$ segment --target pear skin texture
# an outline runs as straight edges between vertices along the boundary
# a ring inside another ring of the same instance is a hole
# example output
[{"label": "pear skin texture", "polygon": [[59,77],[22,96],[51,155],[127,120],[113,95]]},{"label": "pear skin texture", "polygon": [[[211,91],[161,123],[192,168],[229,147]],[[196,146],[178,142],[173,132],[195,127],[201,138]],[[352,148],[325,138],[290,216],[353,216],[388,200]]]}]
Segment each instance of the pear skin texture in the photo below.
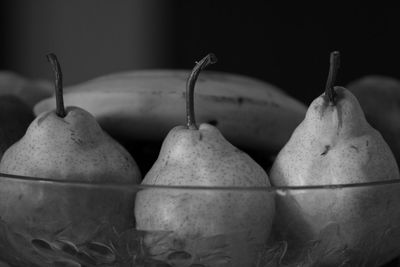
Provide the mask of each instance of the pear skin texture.
[{"label": "pear skin texture", "polygon": [[[210,189],[156,189],[152,188],[139,191],[136,198],[135,215],[138,230],[148,231],[147,243],[154,243],[153,232],[156,237],[159,231],[171,231],[172,235],[167,240],[180,240],[183,246],[179,248],[193,254],[197,251],[191,251],[190,242],[197,239],[214,237],[218,235],[232,236],[243,233],[257,244],[264,244],[269,235],[274,214],[275,205],[273,195],[265,190],[255,191],[214,190]],[[264,170],[246,154],[235,147],[224,138],[217,128],[208,124],[201,124],[198,130],[191,130],[181,126],[173,128],[164,140],[158,159],[143,180],[142,184],[148,185],[195,186],[249,187],[270,186],[268,177]],[[229,266],[247,266],[253,258],[247,256],[244,250],[240,252],[236,251]],[[167,250],[162,248],[161,243],[152,245],[151,252],[167,257]],[[243,245],[244,240],[238,242]]]},{"label": "pear skin texture", "polygon": [[91,114],[78,107],[68,107],[66,117],[60,118],[54,111],[42,113],[32,122],[23,138],[5,152],[0,164],[0,172],[25,176],[63,180],[107,182],[140,182],[140,172],[134,160],[124,148],[103,131]]},{"label": "pear skin texture", "polygon": [[[116,183],[136,183],[140,181],[140,173],[133,158],[115,141],[104,132],[99,126],[92,115],[80,108],[74,107],[68,107],[66,116],[61,118],[53,111],[41,114],[31,123],[25,135],[5,152],[0,164],[0,172],[17,175],[28,176],[32,178],[48,178],[57,180],[95,183],[99,182]],[[50,240],[61,238],[73,244],[85,244],[89,242],[108,242],[107,235],[101,232],[103,226],[112,227],[118,234],[134,227],[134,219],[132,210],[134,209],[134,195],[130,192],[109,188],[87,187],[68,184],[46,183],[13,179],[0,179],[0,216],[3,223],[10,227],[21,236],[21,242],[28,242],[23,246],[32,247],[30,241],[35,238]]]},{"label": "pear skin texture", "polygon": [[382,137],[380,133],[369,125],[357,100],[347,89],[336,87],[338,102],[333,106],[327,105],[322,96],[312,102],[304,120],[296,129],[288,142],[279,153],[270,174],[274,185],[290,185],[294,186],[311,185],[340,184],[367,182],[394,179],[399,179],[399,173],[397,164],[389,147]]},{"label": "pear skin texture", "polygon": [[[296,129],[288,142],[279,153],[270,171],[271,183],[275,186],[299,186],[349,184],[399,179],[399,171],[393,154],[379,132],[369,125],[357,100],[351,92],[342,87],[335,87],[336,101],[334,105],[327,104],[323,94],[312,102],[303,121]],[[289,194],[277,196],[277,218],[286,238],[295,245],[289,246],[288,254],[296,253],[296,248],[304,248],[313,240],[324,240],[329,243],[321,251],[326,256],[314,255],[320,261],[311,263],[326,266],[339,266],[343,263],[359,264],[361,258],[366,262],[387,259],[391,256],[375,248],[381,244],[398,244],[400,235],[386,235],[385,231],[393,228],[392,222],[399,222],[400,216],[395,208],[400,200],[400,195],[393,190],[393,186],[358,187],[305,190],[294,191]],[[335,229],[334,236],[323,236],[330,229]],[[389,254],[396,250],[385,245],[385,251]]]},{"label": "pear skin texture", "polygon": [[400,124],[398,123],[400,120],[400,81],[391,77],[375,75],[372,75],[363,77],[348,84],[348,88],[357,98],[364,111],[367,121],[376,129],[381,133],[383,137],[390,147],[398,163],[400,162]]}]

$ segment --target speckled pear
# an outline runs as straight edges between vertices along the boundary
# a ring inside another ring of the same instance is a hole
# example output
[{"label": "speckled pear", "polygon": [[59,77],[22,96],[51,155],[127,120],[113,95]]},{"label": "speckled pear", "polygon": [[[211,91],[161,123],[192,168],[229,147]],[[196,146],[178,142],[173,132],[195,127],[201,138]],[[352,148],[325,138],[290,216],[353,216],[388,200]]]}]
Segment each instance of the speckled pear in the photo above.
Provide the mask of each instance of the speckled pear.
[{"label": "speckled pear", "polygon": [[134,160],[126,150],[106,133],[101,128],[92,115],[79,107],[68,107],[64,109],[61,92],[58,99],[59,109],[42,113],[31,123],[25,135],[5,152],[0,164],[0,172],[32,177],[82,181],[134,182],[138,183],[140,179],[140,172]]},{"label": "speckled pear", "polygon": [[[89,241],[105,241],[100,239],[105,237],[99,234],[88,236],[92,231],[106,224],[117,232],[121,232],[133,227],[133,217],[134,199],[132,195],[106,188],[97,188],[92,184],[126,184],[131,185],[140,181],[140,172],[134,160],[123,147],[116,142],[101,129],[92,115],[78,107],[64,107],[62,95],[62,81],[61,70],[57,59],[53,53],[47,56],[53,65],[56,75],[57,109],[40,114],[30,125],[24,136],[17,142],[5,151],[0,164],[0,173],[31,177],[31,182],[15,179],[1,179],[0,190],[0,215],[3,225],[13,226],[21,237],[21,246],[32,247],[30,241],[34,238],[43,238],[48,240],[61,237],[73,244],[85,244]],[[60,181],[39,182],[38,179],[51,179]],[[70,182],[82,184],[87,184],[86,188]]]},{"label": "speckled pear", "polygon": [[95,182],[140,182],[140,172],[135,162],[125,149],[102,130],[92,115],[78,107],[66,107],[66,117],[61,118],[53,111],[39,115],[31,124],[23,137],[6,151],[0,165],[0,172],[33,177]]},{"label": "speckled pear", "polygon": [[336,99],[335,106],[325,102],[323,95],[312,101],[304,120],[293,133],[291,139],[280,152],[271,172],[275,184],[308,185],[341,184],[393,179],[398,177],[398,169],[391,150],[378,131],[371,127],[366,120],[363,112],[357,100],[351,92],[342,87],[335,87]]},{"label": "speckled pear", "polygon": [[[393,155],[380,133],[369,125],[357,100],[351,92],[342,87],[333,87],[339,56],[338,52],[332,52],[331,57],[331,68],[325,93],[314,100],[309,107],[304,120],[295,130],[287,144],[280,151],[270,171],[271,184],[278,186],[294,186],[337,185],[363,183],[399,179],[399,170]],[[325,256],[317,258],[319,266],[338,266],[347,261],[352,266],[358,266],[360,260],[369,261],[363,256],[368,255],[374,260],[381,260],[389,257],[373,249],[384,237],[389,244],[398,244],[394,236],[385,236],[385,231],[390,228],[392,221],[400,218],[394,203],[400,201],[397,193],[380,191],[380,187],[371,188],[367,187],[357,188],[349,188],[328,191],[327,189],[314,190],[277,198],[277,207],[282,227],[288,226],[292,234],[288,239],[295,238],[292,248],[305,246],[312,240],[321,240],[328,239]],[[338,229],[336,238],[321,236],[324,231],[333,225]],[[365,258],[358,258],[354,255],[361,255]]]},{"label": "speckled pear", "polygon": [[252,186],[267,185],[268,181],[264,170],[257,164],[246,154],[235,147],[225,139],[217,128],[209,124],[204,123],[199,126],[198,130],[191,130],[184,126],[178,126],[172,129],[166,137],[161,149],[158,159],[146,176],[144,183],[153,184],[177,185],[208,186]]},{"label": "speckled pear", "polygon": [[[216,127],[204,123],[197,127],[194,121],[193,104],[193,89],[199,70],[214,61],[214,56],[210,54],[197,64],[193,71],[188,83],[187,100],[188,122],[187,126],[178,126],[172,129],[165,138],[158,158],[143,180],[144,185],[195,186],[206,187],[202,189],[187,190],[181,189],[177,190],[147,189],[139,192],[136,198],[135,214],[138,230],[148,231],[144,242],[150,247],[151,253],[158,253],[158,259],[170,263],[171,256],[169,252],[176,248],[176,244],[183,244],[178,248],[191,256],[187,260],[187,264],[203,264],[201,257],[192,245],[200,240],[226,235],[227,241],[231,236],[244,235],[235,242],[229,243],[231,251],[227,252],[229,257],[229,266],[250,266],[255,259],[253,248],[248,242],[248,238],[256,244],[261,245],[268,239],[274,214],[274,199],[267,191],[254,191],[212,190],[213,187],[270,187],[267,174],[254,160],[227,141]],[[171,235],[165,240],[154,242],[159,231],[171,231]],[[210,249],[214,243],[209,243]]]}]

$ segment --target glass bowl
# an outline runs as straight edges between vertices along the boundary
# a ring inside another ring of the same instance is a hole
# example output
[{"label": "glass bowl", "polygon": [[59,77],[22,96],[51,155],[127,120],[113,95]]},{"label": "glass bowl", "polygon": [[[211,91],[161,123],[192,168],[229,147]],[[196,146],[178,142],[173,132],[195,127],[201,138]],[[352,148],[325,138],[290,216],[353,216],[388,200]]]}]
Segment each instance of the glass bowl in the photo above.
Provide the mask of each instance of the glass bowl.
[{"label": "glass bowl", "polygon": [[[303,266],[397,266],[396,259],[400,254],[400,180],[393,180],[372,183],[324,186],[260,188],[179,187],[169,186],[142,186],[130,184],[95,184],[31,178],[0,174],[0,267],[71,266],[139,266],[153,267],[184,266],[190,267]],[[158,216],[166,220],[157,225],[143,219],[143,212],[150,207],[151,211],[146,216]],[[244,205],[249,200],[257,200],[252,207]],[[215,212],[216,207],[223,207],[223,212]],[[272,207],[266,214],[262,207]],[[268,205],[262,204],[262,199],[270,201]],[[193,233],[184,230],[196,229]]]}]

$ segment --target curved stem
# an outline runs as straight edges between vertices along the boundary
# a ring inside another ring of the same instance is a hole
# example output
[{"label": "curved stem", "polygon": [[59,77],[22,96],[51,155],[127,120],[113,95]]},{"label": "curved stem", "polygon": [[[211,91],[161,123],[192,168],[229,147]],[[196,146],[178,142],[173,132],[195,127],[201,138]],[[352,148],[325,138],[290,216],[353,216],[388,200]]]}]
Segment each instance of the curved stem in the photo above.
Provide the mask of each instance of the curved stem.
[{"label": "curved stem", "polygon": [[63,88],[62,73],[60,65],[58,60],[55,54],[51,53],[50,53],[46,55],[47,59],[51,64],[52,65],[55,76],[55,87],[56,107],[56,114],[60,117],[65,117],[66,113],[63,100]]},{"label": "curved stem", "polygon": [[332,105],[336,104],[335,103],[335,98],[336,94],[334,89],[334,85],[336,81],[337,74],[340,64],[340,53],[337,51],[332,51],[330,55],[330,65],[328,77],[325,90],[325,101]]},{"label": "curved stem", "polygon": [[187,123],[187,127],[190,129],[197,129],[197,126],[195,121],[194,106],[194,90],[195,84],[200,73],[200,71],[207,67],[208,65],[213,64],[217,62],[217,58],[216,57],[213,53],[210,53],[197,63],[196,61],[196,64],[191,73],[187,81],[186,88],[186,109]]}]

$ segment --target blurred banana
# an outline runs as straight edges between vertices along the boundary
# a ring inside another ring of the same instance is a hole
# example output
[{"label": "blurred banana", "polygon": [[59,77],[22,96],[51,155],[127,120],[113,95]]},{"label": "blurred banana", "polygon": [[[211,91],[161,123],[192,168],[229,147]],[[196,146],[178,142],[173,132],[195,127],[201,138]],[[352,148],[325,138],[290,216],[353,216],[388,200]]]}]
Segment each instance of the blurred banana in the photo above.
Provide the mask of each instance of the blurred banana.
[{"label": "blurred banana", "polygon": [[[112,74],[94,79],[81,84],[64,88],[64,100],[66,105],[82,107],[94,115],[104,129],[112,135],[144,142],[149,141],[162,141],[172,127],[182,124],[185,120],[185,93],[186,81],[190,72],[189,70],[140,70]],[[228,140],[239,147],[274,155],[286,143],[297,125],[303,120],[306,110],[305,105],[286,94],[274,86],[256,79],[240,75],[221,72],[204,71],[199,77],[195,94],[195,104],[196,116],[198,123],[206,122],[216,125]],[[41,101],[34,108],[35,114],[55,108],[55,101],[52,97]]]},{"label": "blurred banana", "polygon": [[0,70],[0,96],[5,95],[13,95],[17,97],[27,104],[31,109],[38,102],[43,99],[51,96],[54,90],[51,82],[43,79],[33,79],[27,78],[12,71]]}]

